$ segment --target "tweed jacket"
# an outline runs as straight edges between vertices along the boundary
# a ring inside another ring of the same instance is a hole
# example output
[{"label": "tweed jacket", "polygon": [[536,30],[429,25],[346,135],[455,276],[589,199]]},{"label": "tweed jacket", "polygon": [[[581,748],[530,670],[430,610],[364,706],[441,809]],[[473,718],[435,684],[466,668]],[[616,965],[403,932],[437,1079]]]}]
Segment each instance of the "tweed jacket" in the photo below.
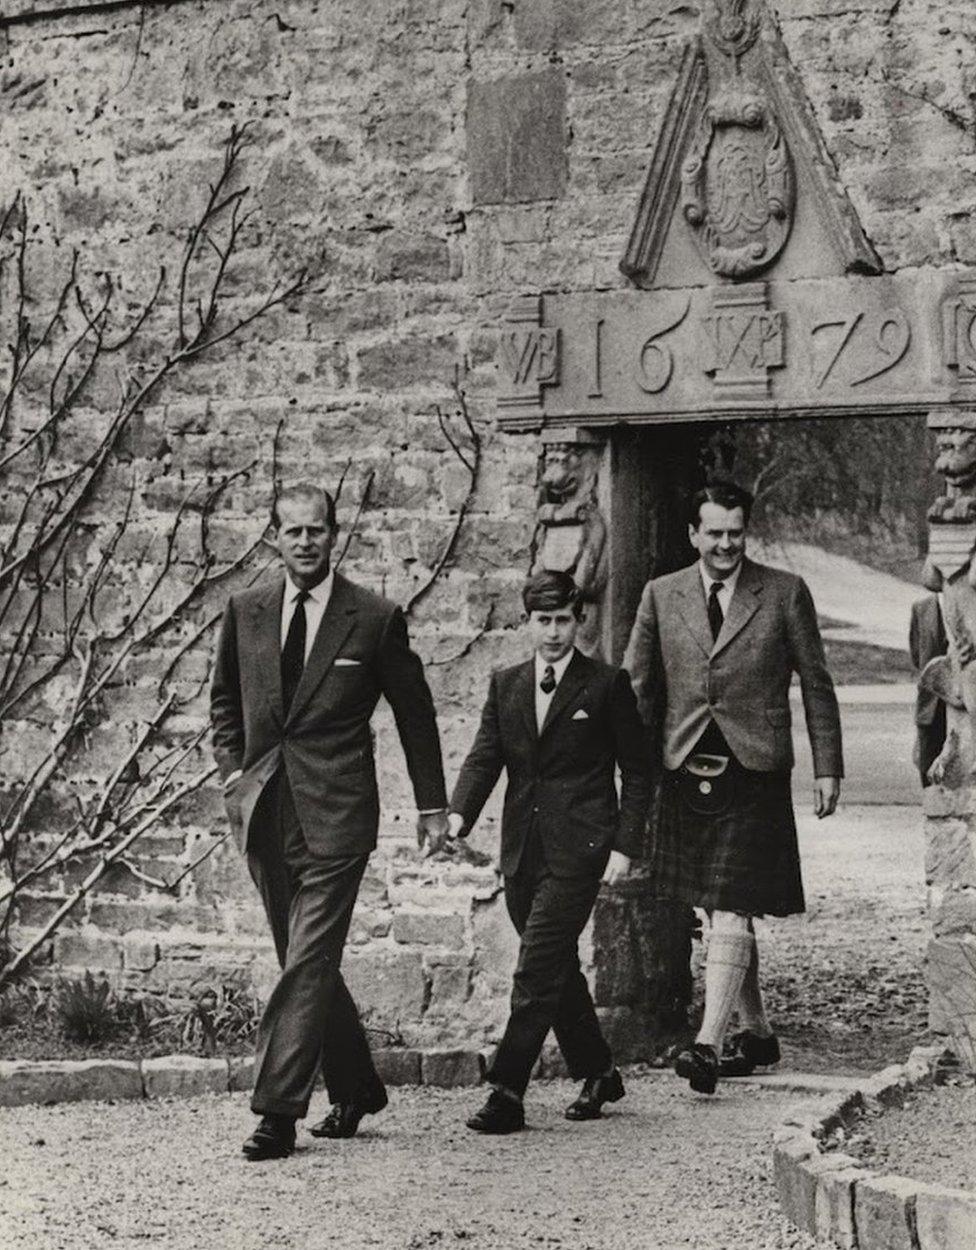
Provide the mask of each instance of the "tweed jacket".
[{"label": "tweed jacket", "polygon": [[731,603],[717,639],[712,639],[698,564],[646,583],[624,659],[644,721],[650,728],[657,760],[670,770],[681,766],[711,718],[718,725],[735,757],[745,768],[757,771],[786,771],[793,766],[789,688],[793,672],[798,673],[816,776],[843,776],[840,718],[834,688],[826,666],[815,610],[808,588],[800,577],[744,559]]},{"label": "tweed jacket", "polygon": [[[504,768],[508,775],[502,820],[501,871],[508,877],[516,873],[528,834],[534,829],[539,833],[551,871],[559,877],[602,873],[611,848],[633,857],[639,853],[650,800],[650,758],[644,731],[625,672],[575,651],[555,692],[540,732],[535,719],[535,660],[493,672],[477,735],[460,771],[451,800],[451,809],[463,816],[466,831],[474,824]],[[615,784],[615,767],[620,766],[621,792],[619,803]]]},{"label": "tweed jacket", "polygon": [[222,778],[241,768],[243,774],[227,788],[226,799],[233,832],[242,849],[246,849],[254,809],[264,787],[280,766],[285,771],[308,847],[318,856],[367,854],[376,844],[379,810],[370,718],[382,694],[392,706],[418,808],[433,809],[446,806],[440,747],[432,698],[419,659],[411,649],[401,609],[338,574],[288,714],[283,708],[280,660],[280,630],[284,577],[233,596],[225,609],[217,650],[211,693],[212,747]]}]

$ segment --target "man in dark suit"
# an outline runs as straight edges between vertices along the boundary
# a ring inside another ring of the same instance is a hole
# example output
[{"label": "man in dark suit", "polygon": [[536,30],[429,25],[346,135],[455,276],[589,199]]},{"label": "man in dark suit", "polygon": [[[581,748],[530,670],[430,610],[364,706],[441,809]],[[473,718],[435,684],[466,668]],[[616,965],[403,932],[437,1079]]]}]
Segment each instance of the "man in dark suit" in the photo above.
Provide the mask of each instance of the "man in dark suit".
[{"label": "man in dark suit", "polygon": [[[913,665],[920,675],[930,659],[947,654],[948,642],[939,594],[930,594],[912,603],[909,636],[909,648]],[[919,769],[922,787],[932,785],[928,775],[929,769],[942,750],[946,735],[946,706],[936,693],[919,685],[915,712],[916,734],[915,761]]]},{"label": "man in dark suit", "polygon": [[[752,497],[732,483],[707,487],[695,497],[688,537],[700,555],[696,565],[649,582],[644,589],[624,661],[655,744],[655,764],[661,776],[652,828],[650,870],[658,895],[704,909],[711,918],[706,964],[704,1017],[696,1041],[677,1055],[674,1069],[699,1092],[713,1093],[718,1075],[742,1075],[779,1059],[779,1045],[766,1017],[760,990],[753,916],[803,912],[804,902],[790,786],[793,759],[789,689],[793,672],[799,674],[815,775],[814,811],[819,818],[835,811],[843,771],[839,714],[810,593],[800,577],[751,562],[744,555]],[[737,1009],[742,1031],[722,1046],[732,1012]]]},{"label": "man in dark suit", "polygon": [[320,1137],[352,1137],[362,1116],[386,1106],[386,1091],[374,1067],[358,1012],[338,969],[360,881],[377,838],[379,805],[369,720],[382,694],[393,710],[420,816],[418,833],[436,847],[448,832],[441,754],[432,700],[418,657],[410,650],[404,618],[398,607],[351,583],[330,567],[337,529],[333,499],[318,486],[302,483],[279,492],[271,519],[285,575],[231,597],[224,614],[212,684],[211,711],[214,754],[221,773],[229,819],[265,906],[282,970],[258,1029],[252,1110],[262,1118],[243,1148],[249,1160],[284,1157],[294,1149],[296,1119],[304,1118],[319,1068],[324,1076],[333,1109],[311,1132]]},{"label": "man in dark suit", "polygon": [[[649,802],[649,763],[643,730],[626,674],[575,650],[574,641],[582,615],[579,591],[568,573],[542,572],[529,580],[522,595],[535,652],[529,661],[493,673],[477,736],[462,766],[451,800],[451,832],[462,835],[472,828],[504,768],[508,774],[501,833],[501,861],[507,909],[521,938],[507,1027],[488,1074],[493,1089],[484,1107],[467,1121],[469,1128],[486,1133],[508,1133],[524,1126],[523,1096],[548,1031],[553,1028],[571,1075],[584,1081],[581,1093],[565,1112],[568,1119],[587,1120],[599,1117],[603,1103],[620,1099],[625,1089],[602,1033],[579,961],[578,940],[592,910],[602,880],[621,880],[640,844]],[[619,805],[615,783],[615,767],[620,766],[622,790]]]}]

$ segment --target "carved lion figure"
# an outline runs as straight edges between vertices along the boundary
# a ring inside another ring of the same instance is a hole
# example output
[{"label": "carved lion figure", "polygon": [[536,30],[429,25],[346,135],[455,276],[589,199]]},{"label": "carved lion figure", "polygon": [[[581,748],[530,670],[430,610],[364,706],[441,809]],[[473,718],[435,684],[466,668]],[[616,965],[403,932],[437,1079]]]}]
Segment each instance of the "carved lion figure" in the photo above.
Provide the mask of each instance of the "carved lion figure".
[{"label": "carved lion figure", "polygon": [[588,606],[586,621],[578,639],[581,649],[590,653],[597,648],[599,641],[599,602],[606,584],[606,525],[596,501],[598,470],[598,452],[596,448],[572,443],[551,443],[545,449],[536,519],[535,548],[536,554],[531,573],[545,570],[570,572]]},{"label": "carved lion figure", "polygon": [[944,476],[946,485],[945,493],[937,498],[930,508],[929,515],[930,520],[968,520],[976,515],[976,500],[973,493],[976,488],[976,429],[965,426],[949,426],[937,430],[935,470]]}]

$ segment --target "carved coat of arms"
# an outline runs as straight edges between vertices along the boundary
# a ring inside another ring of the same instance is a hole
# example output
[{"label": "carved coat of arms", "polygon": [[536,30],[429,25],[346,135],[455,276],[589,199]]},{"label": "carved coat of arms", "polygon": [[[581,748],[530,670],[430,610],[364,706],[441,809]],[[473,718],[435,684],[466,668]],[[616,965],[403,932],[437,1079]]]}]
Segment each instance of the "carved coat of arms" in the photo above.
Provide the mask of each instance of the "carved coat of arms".
[{"label": "carved coat of arms", "polygon": [[790,153],[775,115],[761,95],[739,82],[713,96],[702,115],[693,146],[682,171],[682,210],[708,266],[721,277],[740,278],[755,274],[771,264],[784,248],[792,226],[795,196],[795,177]]}]

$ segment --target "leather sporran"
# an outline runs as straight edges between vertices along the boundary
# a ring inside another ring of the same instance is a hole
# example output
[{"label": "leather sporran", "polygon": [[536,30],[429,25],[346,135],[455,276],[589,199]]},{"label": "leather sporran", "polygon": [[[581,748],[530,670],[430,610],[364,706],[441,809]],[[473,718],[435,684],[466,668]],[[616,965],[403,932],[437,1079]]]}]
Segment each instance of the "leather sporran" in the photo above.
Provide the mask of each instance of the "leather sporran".
[{"label": "leather sporran", "polygon": [[677,783],[682,804],[695,815],[712,816],[721,814],[728,810],[733,803],[735,788],[735,772],[730,767],[730,757],[725,755],[694,754],[688,757],[677,772]]}]

